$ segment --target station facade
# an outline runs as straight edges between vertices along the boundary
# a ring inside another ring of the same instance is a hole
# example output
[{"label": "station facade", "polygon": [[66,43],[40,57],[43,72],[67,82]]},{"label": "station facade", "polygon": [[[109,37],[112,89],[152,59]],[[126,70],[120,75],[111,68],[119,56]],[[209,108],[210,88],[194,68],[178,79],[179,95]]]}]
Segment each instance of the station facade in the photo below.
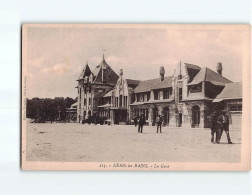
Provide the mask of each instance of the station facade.
[{"label": "station facade", "polygon": [[[157,116],[161,115],[163,119],[163,126],[180,127],[206,128],[210,127],[210,117],[214,110],[221,110],[225,109],[231,118],[231,125],[236,125],[239,129],[241,124],[242,102],[241,83],[235,83],[222,76],[222,63],[217,63],[216,72],[208,68],[186,63],[180,65],[180,69],[177,74],[166,76],[164,67],[160,67],[160,74],[158,78],[154,79],[140,81],[125,78],[122,68],[118,76],[106,62],[104,57],[102,63],[96,67],[99,69],[92,73],[87,65],[78,80],[78,97],[77,122],[94,115],[101,117],[110,124],[133,124],[134,118],[144,114],[146,119],[146,125],[155,125]],[[96,78],[100,74],[105,78],[112,77],[109,81],[104,82],[101,77],[98,84]],[[110,71],[110,76],[106,75],[108,73],[101,71],[106,69]],[[88,90],[91,85],[91,90],[85,93],[85,86]],[[181,68],[184,68],[184,74],[181,74]],[[87,101],[88,97],[92,100]]]}]

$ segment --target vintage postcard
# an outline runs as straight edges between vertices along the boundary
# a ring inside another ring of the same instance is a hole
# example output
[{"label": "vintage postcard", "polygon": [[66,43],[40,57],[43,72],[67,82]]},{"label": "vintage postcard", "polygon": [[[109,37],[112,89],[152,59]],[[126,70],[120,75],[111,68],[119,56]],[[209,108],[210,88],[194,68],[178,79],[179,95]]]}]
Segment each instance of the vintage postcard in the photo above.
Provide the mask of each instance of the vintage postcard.
[{"label": "vintage postcard", "polygon": [[251,29],[250,25],[181,25],[159,24],[22,24],[22,130],[21,168],[25,170],[159,170],[227,171],[249,171],[251,166],[251,79]]}]

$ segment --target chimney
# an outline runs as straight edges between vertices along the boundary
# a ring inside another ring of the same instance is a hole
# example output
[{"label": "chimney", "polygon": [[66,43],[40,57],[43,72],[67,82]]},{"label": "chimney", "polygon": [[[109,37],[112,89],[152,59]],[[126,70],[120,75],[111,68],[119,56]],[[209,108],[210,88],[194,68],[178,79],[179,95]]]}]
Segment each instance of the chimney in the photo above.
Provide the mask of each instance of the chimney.
[{"label": "chimney", "polygon": [[222,74],[222,69],[223,71],[222,65],[221,61],[220,63],[219,61],[217,64],[217,71],[221,76]]},{"label": "chimney", "polygon": [[165,70],[163,66],[160,67],[160,71],[161,81],[163,81],[164,80]]},{"label": "chimney", "polygon": [[123,69],[120,69],[119,75],[122,76],[123,74]]},{"label": "chimney", "polygon": [[181,60],[179,66],[179,71],[178,80],[182,79],[181,66]]}]

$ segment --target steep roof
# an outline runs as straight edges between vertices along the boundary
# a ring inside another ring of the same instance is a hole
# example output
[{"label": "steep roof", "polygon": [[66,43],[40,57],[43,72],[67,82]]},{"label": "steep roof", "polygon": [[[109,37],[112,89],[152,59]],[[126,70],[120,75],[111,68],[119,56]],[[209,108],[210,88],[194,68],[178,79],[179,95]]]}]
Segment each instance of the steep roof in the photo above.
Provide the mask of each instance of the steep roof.
[{"label": "steep roof", "polygon": [[134,87],[138,86],[140,82],[140,80],[126,79],[128,85],[130,85]]},{"label": "steep roof", "polygon": [[134,92],[137,93],[146,92],[151,91],[152,87],[156,85],[160,82],[160,78],[155,78],[157,79],[152,79],[148,80],[140,81],[139,85],[135,88]]},{"label": "steep roof", "polygon": [[161,89],[165,88],[172,87],[172,80],[173,76],[168,76],[167,78],[166,76],[162,82],[160,78],[152,79],[148,80],[140,81],[139,85],[135,88],[134,92],[137,93],[146,92],[150,91],[154,89]]},{"label": "steep roof", "polygon": [[[93,83],[94,84],[106,84],[115,85],[119,77],[107,63],[104,58],[103,58],[102,62],[97,66],[96,67],[92,73],[92,77],[94,78]],[[104,71],[102,75],[102,70]],[[105,80],[105,82],[102,81]]]},{"label": "steep roof", "polygon": [[210,82],[215,85],[218,85],[225,86],[226,83],[230,83],[232,82],[221,75],[217,73],[206,67],[205,68],[201,68],[199,72],[198,73],[188,85],[195,85],[200,83],[204,81],[206,81]]},{"label": "steep roof", "polygon": [[199,66],[192,64],[184,63],[185,65],[185,69],[187,73],[187,74],[189,77],[189,82],[191,82],[201,69]]},{"label": "steep roof", "polygon": [[156,85],[151,88],[154,89],[161,89],[165,88],[172,87],[172,80],[173,76],[167,76],[169,77],[165,77],[163,81],[159,80],[160,82],[156,84]]},{"label": "steep roof", "polygon": [[109,91],[102,97],[111,97],[112,95],[112,93],[114,89],[113,89]]},{"label": "steep roof", "polygon": [[217,102],[227,99],[238,99],[242,98],[242,82],[237,82],[233,83],[230,83],[226,84],[226,85],[222,91],[213,101],[213,102]]},{"label": "steep roof", "polygon": [[187,69],[191,69],[200,70],[201,68],[197,65],[186,63],[184,63]]},{"label": "steep roof", "polygon": [[84,79],[86,76],[90,76],[91,72],[90,68],[89,68],[88,64],[86,64],[80,75],[81,76],[79,76],[77,81],[80,80]]}]

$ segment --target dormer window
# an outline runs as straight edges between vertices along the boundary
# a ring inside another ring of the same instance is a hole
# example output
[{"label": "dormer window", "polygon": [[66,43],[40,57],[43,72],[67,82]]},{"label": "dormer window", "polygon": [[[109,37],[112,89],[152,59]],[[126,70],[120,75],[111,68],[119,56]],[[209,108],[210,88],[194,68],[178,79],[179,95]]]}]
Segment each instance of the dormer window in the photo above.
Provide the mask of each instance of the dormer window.
[{"label": "dormer window", "polygon": [[201,84],[193,85],[190,87],[190,92],[193,93],[201,92],[202,90],[202,84],[200,83]]},{"label": "dormer window", "polygon": [[150,92],[148,92],[147,95],[147,101],[149,101],[150,97]]},{"label": "dormer window", "polygon": [[141,101],[140,100],[140,94],[136,94],[137,102]]},{"label": "dormer window", "polygon": [[163,99],[169,99],[169,89],[164,89],[163,92]]},{"label": "dormer window", "polygon": [[155,90],[157,91],[154,91],[154,100],[158,100],[159,98],[159,91]]}]

